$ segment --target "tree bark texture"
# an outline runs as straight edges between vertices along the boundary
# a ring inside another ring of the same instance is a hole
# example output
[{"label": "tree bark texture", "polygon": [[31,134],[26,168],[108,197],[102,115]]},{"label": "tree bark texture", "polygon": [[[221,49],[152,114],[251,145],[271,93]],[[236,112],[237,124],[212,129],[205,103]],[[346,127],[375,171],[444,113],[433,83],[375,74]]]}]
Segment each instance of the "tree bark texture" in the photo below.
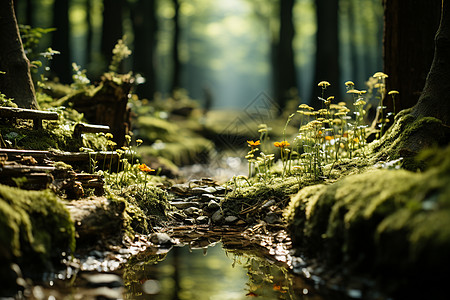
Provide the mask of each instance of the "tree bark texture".
[{"label": "tree bark texture", "polygon": [[38,107],[35,95],[35,91],[30,72],[29,66],[29,62],[25,54],[20,36],[12,0],[0,1],[0,70],[7,73],[0,76],[0,91],[8,97],[13,98],[15,103],[22,108],[28,108],[35,109]]},{"label": "tree bark texture", "polygon": [[[396,111],[412,107],[416,104],[418,100],[425,83],[426,77],[431,65],[433,58],[433,38],[439,25],[441,0],[435,0],[426,1],[420,0],[412,0],[408,1],[400,0],[383,0],[385,16],[384,17],[384,48],[383,52],[384,58],[384,72],[389,76],[387,79],[387,90],[398,90],[400,93],[396,101]],[[387,111],[393,111],[393,106],[392,101],[386,101]]]},{"label": "tree bark texture", "polygon": [[425,86],[417,104],[413,108],[412,114],[417,117],[425,116],[426,117],[433,117],[442,120],[444,125],[450,126],[450,4],[448,0],[443,0],[442,4],[441,21],[435,37],[434,58],[426,80]]},{"label": "tree bark texture", "polygon": [[316,44],[315,73],[313,84],[311,105],[316,108],[322,108],[323,102],[318,100],[317,96],[321,95],[321,88],[316,85],[322,81],[328,81],[331,85],[327,88],[325,97],[332,96],[339,96],[341,83],[340,80],[339,54],[338,21],[339,1],[333,0],[315,0],[317,21]]}]

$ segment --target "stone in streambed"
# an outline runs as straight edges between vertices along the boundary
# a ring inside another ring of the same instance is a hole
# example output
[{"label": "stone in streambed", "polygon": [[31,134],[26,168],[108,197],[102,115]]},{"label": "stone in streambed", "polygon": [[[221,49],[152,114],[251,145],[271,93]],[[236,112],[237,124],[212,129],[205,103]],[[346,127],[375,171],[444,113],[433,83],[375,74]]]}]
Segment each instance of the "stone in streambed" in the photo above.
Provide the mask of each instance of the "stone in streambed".
[{"label": "stone in streambed", "polygon": [[179,209],[184,209],[192,207],[197,207],[200,205],[196,202],[186,202],[182,201],[184,202],[170,202],[171,205]]},{"label": "stone in streambed", "polygon": [[220,209],[220,205],[216,201],[212,200],[208,203],[207,208],[207,210],[210,211],[218,211],[216,210]]},{"label": "stone in streambed", "polygon": [[212,187],[195,187],[191,189],[191,193],[194,194],[213,194],[217,191],[216,188]]},{"label": "stone in streambed", "polygon": [[234,216],[227,216],[224,221],[226,222],[224,223],[231,224],[235,223],[238,219],[238,217]]},{"label": "stone in streambed", "polygon": [[224,217],[223,213],[220,209],[218,210],[212,215],[211,220],[213,223],[218,224],[216,223],[221,223],[223,221]]},{"label": "stone in streambed", "polygon": [[167,234],[165,233],[152,233],[150,237],[150,242],[151,242],[156,245],[165,246],[172,246],[174,243],[173,239]]},{"label": "stone in streambed", "polygon": [[201,210],[195,207],[190,207],[186,209],[185,208],[184,213],[187,215],[196,217],[200,216],[201,212]]},{"label": "stone in streambed", "polygon": [[209,218],[206,216],[201,216],[196,219],[197,224],[208,224]]}]

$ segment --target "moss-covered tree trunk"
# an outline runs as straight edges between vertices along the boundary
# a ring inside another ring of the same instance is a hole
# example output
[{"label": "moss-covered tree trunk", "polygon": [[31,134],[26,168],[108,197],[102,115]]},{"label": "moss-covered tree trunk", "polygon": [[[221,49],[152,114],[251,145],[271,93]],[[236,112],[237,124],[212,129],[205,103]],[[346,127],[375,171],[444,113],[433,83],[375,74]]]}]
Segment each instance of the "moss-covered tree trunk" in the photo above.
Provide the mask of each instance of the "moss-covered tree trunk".
[{"label": "moss-covered tree trunk", "polygon": [[414,107],[411,114],[416,117],[433,117],[441,120],[448,127],[450,119],[450,4],[448,0],[442,0],[442,12],[440,25],[435,37],[435,49],[433,62],[429,73],[426,80],[424,89],[420,97],[418,102]]},{"label": "moss-covered tree trunk", "polygon": [[[437,32],[435,36],[435,49],[433,62],[427,77],[423,91],[416,105],[410,109],[401,111],[397,116],[393,125],[388,132],[384,135],[379,144],[374,147],[376,159],[394,159],[400,157],[413,157],[421,150],[435,146],[445,146],[449,144],[450,138],[450,37],[450,5],[449,0],[442,0],[442,6],[441,21]],[[415,163],[411,167],[416,168]],[[408,76],[408,73],[402,76]]]},{"label": "moss-covered tree trunk", "polygon": [[14,101],[19,107],[36,109],[38,107],[35,95],[35,91],[30,72],[29,65],[29,61],[25,55],[19,31],[12,0],[0,1],[0,70],[7,73],[0,76],[0,92],[11,98],[14,98]]},{"label": "moss-covered tree trunk", "polygon": [[[433,59],[433,36],[438,28],[439,24],[441,0],[432,0],[428,1],[418,0],[402,1],[404,0],[383,0],[384,10],[384,37],[383,41],[384,71],[389,77],[386,82],[388,90],[398,90],[401,94],[397,97],[396,106],[397,112],[404,109],[413,107],[418,101]],[[387,111],[393,111],[393,106],[392,101],[386,101]]]}]

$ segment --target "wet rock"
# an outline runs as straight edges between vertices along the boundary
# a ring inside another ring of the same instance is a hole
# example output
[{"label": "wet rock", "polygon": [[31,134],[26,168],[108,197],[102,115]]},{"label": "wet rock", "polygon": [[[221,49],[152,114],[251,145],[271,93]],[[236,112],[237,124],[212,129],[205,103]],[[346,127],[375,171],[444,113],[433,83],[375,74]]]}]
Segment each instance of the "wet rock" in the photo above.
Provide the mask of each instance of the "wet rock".
[{"label": "wet rock", "polygon": [[82,277],[86,282],[87,286],[92,287],[107,287],[112,288],[123,287],[124,285],[122,280],[121,277],[115,274],[99,273],[95,273],[97,274],[83,274]]},{"label": "wet rock", "polygon": [[214,195],[210,194],[202,194],[201,196],[201,200],[207,202],[211,200],[215,200],[217,198]]},{"label": "wet rock", "polygon": [[197,217],[200,216],[201,212],[201,210],[195,207],[190,207],[186,209],[185,208],[184,212],[186,215],[193,216]]},{"label": "wet rock", "polygon": [[212,215],[211,220],[212,222],[216,224],[222,222],[224,218],[223,212],[220,210],[218,210]]},{"label": "wet rock", "polygon": [[195,207],[199,206],[198,203],[194,202],[170,202],[170,204],[178,209],[184,209],[188,208]]},{"label": "wet rock", "polygon": [[269,224],[273,224],[279,222],[280,218],[279,217],[276,213],[272,212],[270,212],[265,216],[264,221]]},{"label": "wet rock", "polygon": [[224,223],[231,224],[235,223],[238,219],[238,217],[234,216],[228,216],[226,217],[225,217],[224,221],[226,222]]},{"label": "wet rock", "polygon": [[168,234],[164,233],[152,233],[150,237],[150,242],[151,242],[156,245],[165,246],[170,246],[174,244],[174,242],[173,240]]},{"label": "wet rock", "polygon": [[201,216],[197,218],[196,221],[197,224],[208,224],[209,220],[210,219],[206,216]]},{"label": "wet rock", "polygon": [[188,194],[189,188],[189,186],[185,184],[175,184],[168,190],[171,192],[178,195],[184,195]]},{"label": "wet rock", "polygon": [[222,186],[217,186],[216,188],[215,186],[216,192],[216,194],[225,194],[226,190],[226,188]]},{"label": "wet rock", "polygon": [[184,213],[177,211],[176,212],[172,212],[168,214],[171,216],[175,219],[175,220],[182,221],[186,218],[186,215]]},{"label": "wet rock", "polygon": [[195,187],[191,189],[192,194],[213,194],[217,191],[216,188],[212,187]]},{"label": "wet rock", "polygon": [[220,209],[220,205],[216,201],[212,200],[208,203],[207,208],[207,210],[210,211],[218,211],[216,210]]},{"label": "wet rock", "polygon": [[190,225],[194,225],[196,222],[196,220],[192,218],[186,218],[184,221],[185,224]]}]

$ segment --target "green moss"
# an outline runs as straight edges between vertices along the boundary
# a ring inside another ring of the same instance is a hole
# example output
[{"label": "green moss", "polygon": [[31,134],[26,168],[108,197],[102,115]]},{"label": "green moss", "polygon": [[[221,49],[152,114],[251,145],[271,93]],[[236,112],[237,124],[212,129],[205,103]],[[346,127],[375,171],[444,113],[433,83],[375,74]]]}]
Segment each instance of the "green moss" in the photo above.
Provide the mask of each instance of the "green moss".
[{"label": "green moss", "polygon": [[343,263],[353,271],[374,272],[373,274],[388,278],[399,276],[413,277],[420,276],[420,272],[435,272],[450,267],[450,260],[447,255],[450,250],[450,201],[448,197],[450,193],[450,147],[434,152],[435,160],[440,162],[438,166],[431,167],[424,173],[414,173],[403,170],[371,170],[364,173],[347,177],[331,185],[320,185],[303,188],[292,200],[285,214],[290,226],[294,243],[298,247],[302,246],[309,256],[322,258],[330,267]]},{"label": "green moss", "polygon": [[41,268],[48,265],[52,260],[60,258],[62,252],[73,252],[75,247],[74,225],[67,210],[62,202],[53,194],[49,191],[26,191],[6,186],[0,185],[0,253],[5,257],[17,262],[27,268],[32,267]]},{"label": "green moss", "polygon": [[209,155],[209,151],[213,149],[213,144],[208,140],[186,129],[179,127],[176,123],[153,117],[146,116],[138,118],[139,135],[144,140],[144,144],[137,149],[138,153],[145,160],[146,157],[162,157],[171,161],[178,165],[190,164],[198,162],[204,162]]},{"label": "green moss", "polygon": [[144,184],[132,184],[120,190],[110,190],[110,198],[115,201],[125,206],[124,210],[125,214],[123,217],[125,234],[130,236],[134,236],[135,232],[142,233],[149,233],[151,230],[151,226],[160,220],[165,219],[166,213],[170,208],[167,193],[158,187],[147,185],[144,190]]},{"label": "green moss", "polygon": [[425,167],[423,163],[414,158],[420,151],[437,146],[442,147],[448,144],[450,133],[450,129],[443,124],[441,120],[431,117],[421,117],[417,118],[409,114],[411,110],[403,110],[396,117],[393,125],[380,140],[373,143],[368,147],[371,153],[371,161],[376,162],[381,160],[386,161],[397,159],[401,157],[404,158],[403,168],[413,171],[419,170],[423,170]]}]

